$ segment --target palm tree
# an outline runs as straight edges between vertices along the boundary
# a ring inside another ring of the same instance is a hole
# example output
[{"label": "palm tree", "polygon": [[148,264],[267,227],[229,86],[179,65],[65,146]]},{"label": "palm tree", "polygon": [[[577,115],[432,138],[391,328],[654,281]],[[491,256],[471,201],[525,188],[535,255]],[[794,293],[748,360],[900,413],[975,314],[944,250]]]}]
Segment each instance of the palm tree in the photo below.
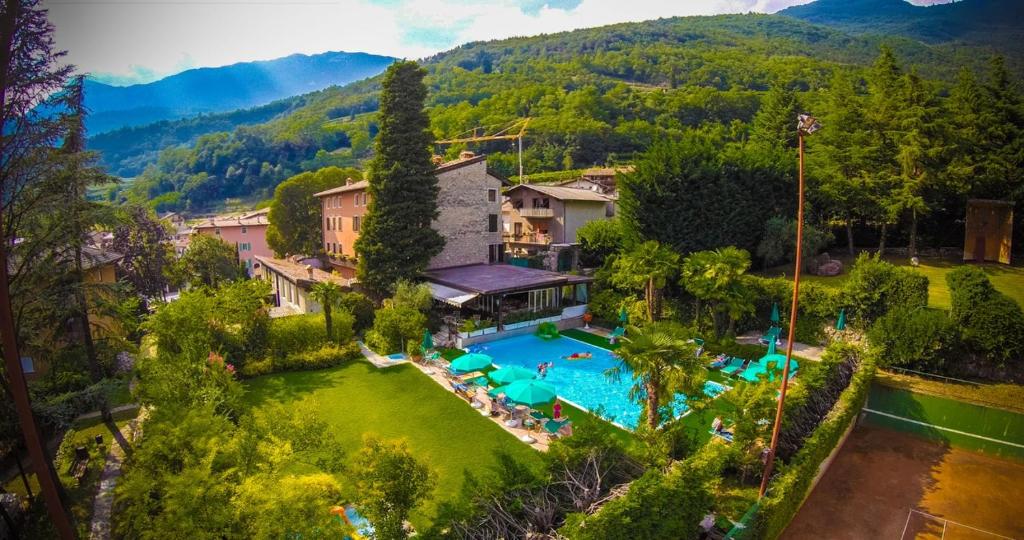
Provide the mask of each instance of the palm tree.
[{"label": "palm tree", "polygon": [[[732,246],[716,250],[696,252],[687,257],[683,264],[680,283],[697,298],[697,326],[700,327],[701,301],[710,301],[716,314],[725,314],[729,318],[728,331],[733,331],[736,321],[745,314],[753,311],[754,306],[750,294],[746,272],[751,264],[749,252]],[[715,323],[716,334],[722,336],[723,330],[716,317]]]},{"label": "palm tree", "polygon": [[339,304],[343,294],[341,287],[336,283],[328,281],[315,283],[310,290],[310,298],[320,304],[323,310],[326,328],[326,333],[328,341],[333,341],[332,311],[333,307]]},{"label": "palm tree", "polygon": [[660,318],[660,294],[668,279],[676,270],[679,263],[679,255],[669,247],[661,245],[659,242],[651,240],[638,245],[634,249],[620,257],[614,263],[615,274],[613,279],[623,286],[634,288],[643,288],[648,320],[654,322]]},{"label": "palm tree", "polygon": [[659,406],[672,400],[677,391],[682,390],[697,396],[703,382],[701,364],[695,353],[696,345],[688,341],[684,336],[682,327],[675,323],[657,322],[640,327],[632,326],[617,352],[621,363],[605,372],[606,377],[617,380],[625,372],[631,372],[634,384],[630,391],[630,398],[645,404],[647,424],[655,430],[660,424]]}]

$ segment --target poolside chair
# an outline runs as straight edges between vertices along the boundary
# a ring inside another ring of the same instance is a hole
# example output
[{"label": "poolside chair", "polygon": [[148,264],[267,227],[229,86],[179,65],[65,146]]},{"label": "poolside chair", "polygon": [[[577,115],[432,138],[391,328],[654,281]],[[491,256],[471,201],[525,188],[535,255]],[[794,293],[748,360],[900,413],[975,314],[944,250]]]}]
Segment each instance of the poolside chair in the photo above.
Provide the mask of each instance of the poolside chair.
[{"label": "poolside chair", "polygon": [[543,423],[543,430],[552,438],[557,438],[569,435],[561,432],[567,428],[571,430],[571,420],[567,419],[557,420],[549,419]]},{"label": "poolside chair", "polygon": [[725,430],[720,431],[710,430],[709,432],[715,437],[719,437],[727,443],[732,443],[734,436],[733,432]]},{"label": "poolside chair", "polygon": [[731,357],[722,371],[724,373],[731,376],[735,376],[743,372],[749,366],[751,361],[742,359],[738,357]]}]

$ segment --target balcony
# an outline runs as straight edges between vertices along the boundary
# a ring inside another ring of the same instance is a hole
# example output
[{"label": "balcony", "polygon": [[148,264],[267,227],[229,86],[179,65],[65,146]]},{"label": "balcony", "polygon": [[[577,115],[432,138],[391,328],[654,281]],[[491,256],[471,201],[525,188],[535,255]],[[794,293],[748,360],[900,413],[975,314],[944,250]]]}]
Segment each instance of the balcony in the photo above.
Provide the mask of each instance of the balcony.
[{"label": "balcony", "polygon": [[520,208],[516,210],[522,218],[554,218],[554,211],[550,208]]},{"label": "balcony", "polygon": [[537,233],[527,234],[503,233],[503,241],[508,243],[523,244],[548,245],[552,242],[550,234],[541,234]]}]

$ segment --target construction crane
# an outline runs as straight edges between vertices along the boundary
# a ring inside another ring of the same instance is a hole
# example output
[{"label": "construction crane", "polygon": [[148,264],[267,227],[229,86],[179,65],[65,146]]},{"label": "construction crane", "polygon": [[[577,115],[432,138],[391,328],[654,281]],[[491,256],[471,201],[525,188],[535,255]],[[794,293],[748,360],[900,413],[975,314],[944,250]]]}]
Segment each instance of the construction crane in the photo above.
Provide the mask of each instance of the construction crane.
[{"label": "construction crane", "polygon": [[524,180],[523,161],[523,139],[531,118],[528,117],[490,126],[476,127],[461,133],[452,138],[435,141],[437,145],[504,140],[515,140],[518,144],[519,177],[521,184]]}]

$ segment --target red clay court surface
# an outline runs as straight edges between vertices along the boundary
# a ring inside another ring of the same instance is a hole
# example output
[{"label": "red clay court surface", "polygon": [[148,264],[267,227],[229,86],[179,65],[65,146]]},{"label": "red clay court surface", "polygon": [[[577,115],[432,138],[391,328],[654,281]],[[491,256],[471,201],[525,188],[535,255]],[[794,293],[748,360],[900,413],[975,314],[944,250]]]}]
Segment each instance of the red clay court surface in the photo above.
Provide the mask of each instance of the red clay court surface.
[{"label": "red clay court surface", "polygon": [[1004,538],[1024,540],[1024,462],[996,458],[975,452],[951,448],[918,437],[879,427],[859,425],[852,432],[829,469],[782,536],[786,540],[820,539],[851,540],[883,539],[900,540],[990,540]]}]

